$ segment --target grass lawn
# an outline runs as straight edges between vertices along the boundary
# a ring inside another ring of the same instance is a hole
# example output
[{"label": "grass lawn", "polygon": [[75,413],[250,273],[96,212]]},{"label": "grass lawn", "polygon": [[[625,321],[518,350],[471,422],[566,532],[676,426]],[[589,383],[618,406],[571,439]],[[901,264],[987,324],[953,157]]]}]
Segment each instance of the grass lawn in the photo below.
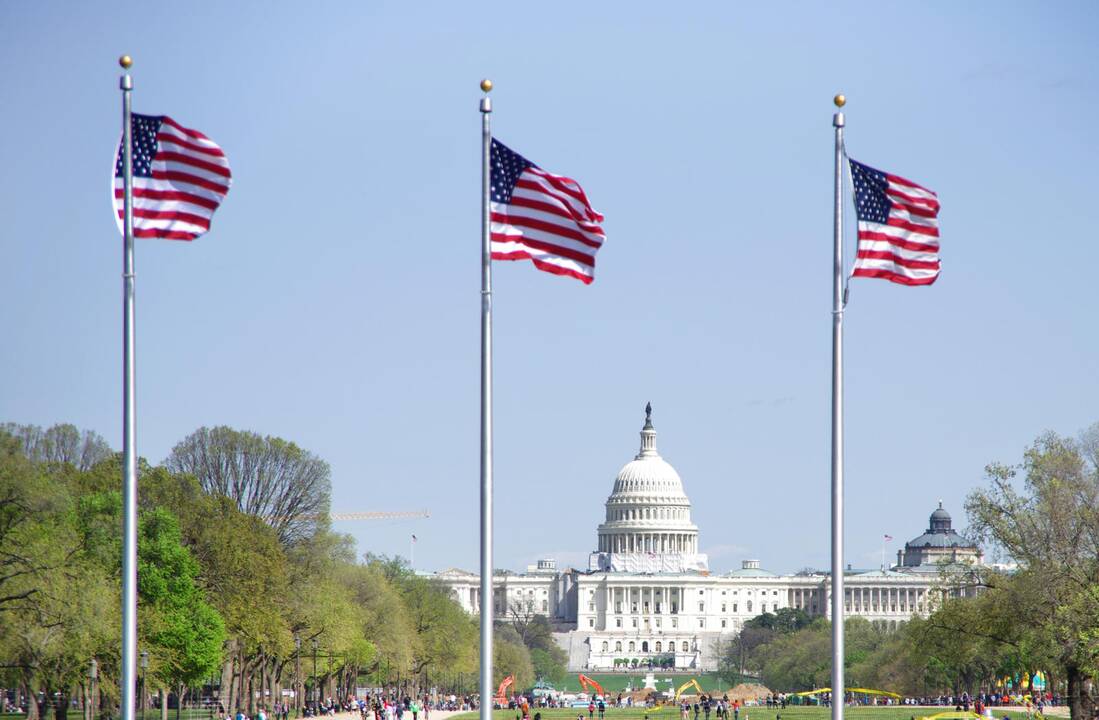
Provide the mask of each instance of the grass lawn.
[{"label": "grass lawn", "polygon": [[[954,708],[942,708],[903,706],[866,706],[852,707],[845,708],[845,716],[855,720],[910,720]],[[830,708],[817,706],[789,706],[785,709],[760,707],[741,708],[738,720],[778,720],[780,715],[782,720],[830,720]],[[647,717],[651,720],[679,720],[679,710],[673,705],[647,709],[641,707],[627,708],[608,708],[605,720],[642,720]],[[542,714],[542,720],[576,720],[580,713],[587,720],[587,710],[578,708],[531,710]],[[493,714],[493,720],[516,720],[517,710],[495,710]],[[473,712],[453,716],[448,720],[477,720],[477,713]],[[1025,720],[1025,714],[1007,712],[1010,717]],[[994,712],[998,719],[1003,715],[997,708]],[[716,720],[716,715],[711,714],[711,720]],[[705,716],[700,714],[699,719],[704,720]]]}]

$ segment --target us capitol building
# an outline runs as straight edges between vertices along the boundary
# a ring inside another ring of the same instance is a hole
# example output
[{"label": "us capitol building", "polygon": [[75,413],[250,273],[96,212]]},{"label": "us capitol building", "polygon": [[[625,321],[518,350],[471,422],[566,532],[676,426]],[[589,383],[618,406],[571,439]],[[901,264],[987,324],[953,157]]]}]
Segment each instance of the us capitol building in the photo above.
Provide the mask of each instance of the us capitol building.
[{"label": "us capitol building", "polygon": [[[597,527],[597,550],[590,554],[587,569],[557,569],[554,560],[542,560],[522,574],[500,573],[494,576],[494,608],[497,619],[542,614],[552,620],[557,641],[568,650],[569,670],[610,670],[632,661],[692,671],[717,669],[719,640],[739,631],[746,620],[784,608],[799,608],[811,616],[830,615],[830,578],[824,573],[777,575],[761,568],[759,560],[743,560],[741,569],[719,575],[710,575],[707,556],[699,552],[699,529],[691,520],[689,500],[678,472],[658,454],[651,407],[647,406],[639,453],[618,474],[606,505],[605,521]],[[926,615],[943,593],[943,568],[982,563],[981,551],[952,529],[950,516],[939,502],[926,532],[905,545],[892,569],[846,571],[846,614],[894,627],[914,615]],[[479,574],[453,569],[431,576],[450,589],[457,602],[472,615],[480,612]]]}]

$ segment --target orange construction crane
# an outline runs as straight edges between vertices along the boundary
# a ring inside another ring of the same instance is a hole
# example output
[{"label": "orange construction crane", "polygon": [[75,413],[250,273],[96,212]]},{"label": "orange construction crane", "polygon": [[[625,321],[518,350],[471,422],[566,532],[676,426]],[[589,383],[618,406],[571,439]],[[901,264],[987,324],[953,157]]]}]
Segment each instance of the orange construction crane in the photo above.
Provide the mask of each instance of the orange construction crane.
[{"label": "orange construction crane", "polygon": [[507,701],[505,693],[508,687],[510,687],[514,682],[514,676],[510,674],[503,679],[498,688],[495,699],[496,703],[503,706],[507,707]]},{"label": "orange construction crane", "polygon": [[578,676],[579,681],[584,691],[589,692],[594,689],[601,696],[606,696],[606,693],[603,687],[597,682],[581,673]]}]

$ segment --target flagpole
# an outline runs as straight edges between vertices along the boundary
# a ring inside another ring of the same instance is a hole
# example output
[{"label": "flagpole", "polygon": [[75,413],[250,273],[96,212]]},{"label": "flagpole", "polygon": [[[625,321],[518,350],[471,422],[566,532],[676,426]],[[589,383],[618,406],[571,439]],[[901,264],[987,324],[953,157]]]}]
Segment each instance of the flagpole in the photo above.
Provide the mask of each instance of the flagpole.
[{"label": "flagpole", "polygon": [[485,94],[480,101],[480,111],[482,115],[482,236],[481,261],[481,432],[480,475],[481,524],[480,532],[480,720],[491,720],[492,710],[493,653],[493,615],[494,611],[492,534],[493,530],[492,405],[492,328],[490,174],[491,130],[490,115],[492,111],[491,99],[488,95],[494,85],[486,78],[479,85]]},{"label": "flagpole", "polygon": [[[832,357],[832,444],[831,487],[832,531],[831,609],[832,621],[832,720],[843,720],[845,691],[844,686],[844,573],[843,534],[844,530],[843,493],[843,310],[843,254],[842,245],[843,223],[842,184],[844,113],[838,110],[833,117],[835,138],[833,296],[832,327],[833,350]],[[838,109],[845,105],[844,95],[837,95],[833,101]]]},{"label": "flagpole", "polygon": [[135,352],[135,287],[134,264],[131,96],[134,83],[128,71],[132,64],[131,56],[125,55],[118,60],[124,72],[120,80],[123,108],[123,178],[124,182],[123,227],[124,348],[123,353],[124,376],[123,389],[123,544],[122,567],[122,659],[120,679],[120,698],[121,720],[134,720],[134,694],[136,689],[137,605],[137,510]]}]

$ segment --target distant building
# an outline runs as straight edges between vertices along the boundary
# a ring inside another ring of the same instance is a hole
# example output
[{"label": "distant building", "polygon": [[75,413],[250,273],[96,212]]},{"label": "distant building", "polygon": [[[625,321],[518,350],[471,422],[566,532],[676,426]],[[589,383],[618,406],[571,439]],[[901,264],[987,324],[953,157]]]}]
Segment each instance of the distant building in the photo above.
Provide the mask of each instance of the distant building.
[{"label": "distant building", "polygon": [[983,558],[979,548],[952,529],[952,520],[950,514],[944,510],[940,501],[937,509],[932,512],[929,521],[929,528],[922,534],[906,543],[903,551],[898,549],[897,560],[897,568],[910,572],[939,572],[943,564],[980,564]]},{"label": "distant building", "polygon": [[[541,560],[521,575],[498,571],[494,576],[494,610],[498,618],[544,614],[554,625],[558,642],[569,652],[569,670],[611,670],[636,664],[694,671],[717,669],[718,641],[741,628],[748,619],[784,608],[798,608],[813,616],[830,615],[830,578],[827,574],[807,573],[779,576],[762,568],[759,559],[746,559],[739,570],[712,576],[706,555],[699,552],[699,528],[691,522],[690,503],[679,475],[658,453],[651,411],[647,406],[639,453],[618,474],[605,505],[605,518],[596,531],[596,547],[585,570],[557,569],[553,560]],[[941,505],[932,515],[930,531],[907,544],[894,569],[853,570],[845,572],[846,614],[895,627],[914,615],[927,615],[944,591],[940,589],[941,563],[980,563],[980,551],[950,528],[950,518]],[[473,614],[480,613],[479,575],[453,568],[435,575],[451,592],[464,609]]]}]

